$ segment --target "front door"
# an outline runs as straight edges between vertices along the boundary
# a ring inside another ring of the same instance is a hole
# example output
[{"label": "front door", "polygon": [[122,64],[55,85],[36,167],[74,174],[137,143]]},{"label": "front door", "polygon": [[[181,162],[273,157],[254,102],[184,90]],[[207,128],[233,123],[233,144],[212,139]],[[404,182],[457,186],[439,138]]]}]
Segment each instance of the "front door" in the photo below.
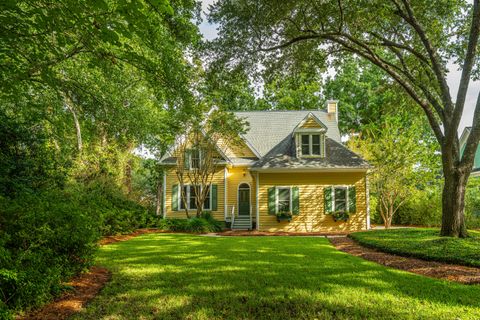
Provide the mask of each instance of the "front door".
[{"label": "front door", "polygon": [[239,215],[250,215],[250,189],[249,185],[244,183],[239,186],[238,197],[238,209]]}]

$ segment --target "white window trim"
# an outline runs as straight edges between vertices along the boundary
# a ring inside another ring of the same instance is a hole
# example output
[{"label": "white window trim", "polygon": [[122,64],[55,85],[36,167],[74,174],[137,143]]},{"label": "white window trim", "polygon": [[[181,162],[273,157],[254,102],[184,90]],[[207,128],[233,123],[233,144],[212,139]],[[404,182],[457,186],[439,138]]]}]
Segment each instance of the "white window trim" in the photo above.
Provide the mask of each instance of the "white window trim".
[{"label": "white window trim", "polygon": [[[189,156],[189,170],[196,170],[200,169],[202,160],[202,150],[200,149],[191,149],[191,150],[188,156]],[[199,168],[196,168],[192,167],[192,151],[194,150],[198,150],[199,156],[198,160]]]},{"label": "white window trim", "polygon": [[[314,158],[323,157],[325,156],[325,134],[320,132],[318,133],[307,132],[303,133],[299,133],[299,139],[298,139],[300,147],[299,149],[301,157],[310,157]],[[318,154],[313,154],[313,136],[318,134],[319,138],[319,149],[320,153]],[[305,136],[309,136],[309,154],[303,154],[303,145],[302,136]]]},{"label": "white window trim", "polygon": [[332,208],[333,212],[336,212],[335,193],[335,189],[345,189],[346,191],[346,211],[348,211],[350,202],[349,201],[349,188],[354,187],[354,185],[334,185],[336,186],[332,186]]},{"label": "white window trim", "polygon": [[288,189],[289,191],[289,211],[292,212],[292,187],[290,186],[276,186],[275,189],[275,211],[277,215],[279,211],[279,202],[278,191],[281,189]]},{"label": "white window trim", "polygon": [[[184,187],[188,187],[187,190],[185,197],[186,197],[186,205],[188,210],[196,210],[196,208],[191,208],[190,203],[190,197],[192,185],[190,184],[185,184]],[[182,204],[182,193],[181,186],[179,186],[178,195],[178,207],[180,210],[184,210],[184,208],[181,208]],[[204,210],[211,211],[212,203],[212,191],[211,193],[212,184],[210,184],[209,204],[209,208],[202,208],[202,210]]]}]

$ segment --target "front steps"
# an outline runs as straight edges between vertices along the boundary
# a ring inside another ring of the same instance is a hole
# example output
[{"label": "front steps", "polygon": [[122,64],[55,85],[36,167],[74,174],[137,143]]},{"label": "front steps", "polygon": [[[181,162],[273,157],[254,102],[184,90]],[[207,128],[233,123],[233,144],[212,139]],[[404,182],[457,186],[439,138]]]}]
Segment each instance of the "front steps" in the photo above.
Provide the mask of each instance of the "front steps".
[{"label": "front steps", "polygon": [[252,223],[250,217],[251,216],[236,216],[234,222],[231,227],[232,230],[251,230],[252,228]]}]

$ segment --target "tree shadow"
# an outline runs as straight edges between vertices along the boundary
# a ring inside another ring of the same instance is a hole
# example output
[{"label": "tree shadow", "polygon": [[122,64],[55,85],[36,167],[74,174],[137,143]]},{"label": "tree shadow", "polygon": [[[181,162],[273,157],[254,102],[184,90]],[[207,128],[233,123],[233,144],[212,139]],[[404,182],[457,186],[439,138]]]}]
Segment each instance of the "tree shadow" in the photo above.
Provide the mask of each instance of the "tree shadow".
[{"label": "tree shadow", "polygon": [[143,236],[107,247],[100,252],[98,262],[113,271],[112,281],[85,311],[74,318],[81,319],[132,319],[136,318],[155,319],[295,319],[330,318],[338,319],[395,318],[480,318],[480,286],[467,286],[429,278],[384,267],[336,250],[323,238],[277,237],[229,237],[215,238],[186,235],[164,235],[157,234]]}]

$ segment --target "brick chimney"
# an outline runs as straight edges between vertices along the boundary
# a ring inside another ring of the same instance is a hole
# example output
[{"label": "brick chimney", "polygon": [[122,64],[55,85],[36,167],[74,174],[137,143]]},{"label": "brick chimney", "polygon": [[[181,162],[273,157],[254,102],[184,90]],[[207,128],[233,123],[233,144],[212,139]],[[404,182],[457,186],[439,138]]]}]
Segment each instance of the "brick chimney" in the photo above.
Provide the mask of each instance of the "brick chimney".
[{"label": "brick chimney", "polygon": [[327,100],[327,111],[329,119],[335,119],[335,120],[338,124],[338,100]]}]

